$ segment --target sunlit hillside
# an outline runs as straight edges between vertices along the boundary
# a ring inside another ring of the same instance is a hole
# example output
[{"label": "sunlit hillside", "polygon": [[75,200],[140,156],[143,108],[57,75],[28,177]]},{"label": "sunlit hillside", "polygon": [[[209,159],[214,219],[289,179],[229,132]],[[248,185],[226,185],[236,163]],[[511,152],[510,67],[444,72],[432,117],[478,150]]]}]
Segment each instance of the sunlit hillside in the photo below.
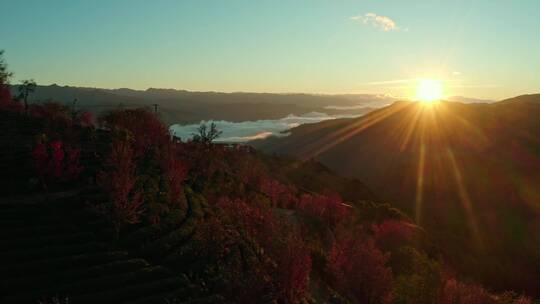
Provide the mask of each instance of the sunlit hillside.
[{"label": "sunlit hillside", "polygon": [[537,291],[540,286],[537,279],[540,260],[539,241],[537,237],[540,195],[538,186],[540,182],[540,142],[538,138],[540,131],[540,95],[528,95],[491,104],[465,104],[450,102],[419,103],[399,102],[358,119],[332,121],[294,128],[290,137],[268,140],[254,145],[267,151],[295,155],[303,159],[315,158],[342,174],[356,177],[365,182],[382,198],[408,213],[415,222],[427,228],[455,266],[496,288],[525,288],[531,292]]}]

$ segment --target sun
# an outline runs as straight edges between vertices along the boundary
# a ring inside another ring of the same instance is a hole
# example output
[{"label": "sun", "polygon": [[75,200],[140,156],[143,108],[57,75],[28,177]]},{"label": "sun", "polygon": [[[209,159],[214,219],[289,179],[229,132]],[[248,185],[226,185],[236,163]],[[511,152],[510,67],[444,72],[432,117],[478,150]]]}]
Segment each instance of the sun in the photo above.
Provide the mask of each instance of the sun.
[{"label": "sun", "polygon": [[421,101],[425,103],[430,103],[434,101],[439,100],[443,97],[443,86],[441,81],[433,79],[421,79],[418,84],[416,91],[416,98]]}]

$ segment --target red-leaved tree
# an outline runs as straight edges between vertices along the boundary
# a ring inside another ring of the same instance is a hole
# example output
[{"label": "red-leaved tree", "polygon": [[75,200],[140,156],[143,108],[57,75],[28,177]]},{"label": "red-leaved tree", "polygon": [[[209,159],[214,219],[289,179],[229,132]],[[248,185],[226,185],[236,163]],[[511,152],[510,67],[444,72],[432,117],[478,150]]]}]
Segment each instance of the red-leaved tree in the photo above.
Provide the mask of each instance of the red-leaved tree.
[{"label": "red-leaved tree", "polygon": [[94,125],[94,120],[93,116],[91,112],[90,112],[85,111],[80,114],[79,119],[80,125],[84,127],[90,127]]},{"label": "red-leaved tree", "polygon": [[271,202],[274,207],[285,208],[291,208],[295,206],[298,201],[296,188],[295,190],[293,186],[285,185],[274,179],[270,178],[261,178],[260,185],[260,190],[268,196]]},{"label": "red-leaved tree", "polygon": [[392,291],[392,271],[386,264],[389,257],[377,248],[373,240],[361,231],[352,231],[348,233],[343,232],[335,242],[332,247],[328,255],[327,264],[327,270],[338,289],[354,298],[356,303],[391,303],[393,298]]},{"label": "red-leaved tree", "polygon": [[277,258],[278,278],[279,288],[283,302],[288,303],[299,303],[304,298],[308,291],[310,272],[311,274],[312,261],[309,249],[304,243],[299,233],[292,231],[285,238],[285,242],[278,249]]},{"label": "red-leaved tree", "polygon": [[386,250],[392,250],[405,245],[409,243],[413,235],[413,227],[409,224],[405,222],[396,220],[386,220],[379,224],[373,224],[372,228],[374,235],[375,240],[378,246]]},{"label": "red-leaved tree", "polygon": [[100,123],[105,129],[124,131],[128,131],[131,138],[134,142],[134,151],[136,156],[144,154],[147,150],[167,143],[170,138],[167,127],[158,119],[158,117],[147,109],[140,108],[138,109],[133,109],[115,110],[100,118]]},{"label": "red-leaved tree", "polygon": [[135,171],[135,165],[134,152],[129,142],[120,140],[116,140],[112,145],[111,152],[106,161],[104,169],[98,173],[97,180],[98,184],[105,192],[108,196],[109,202],[100,206],[100,211],[104,213],[111,221],[115,227],[118,235],[120,229],[125,225],[139,222],[143,209],[143,198],[142,193],[135,188],[137,177]]},{"label": "red-leaved tree", "polygon": [[317,195],[303,194],[297,204],[297,209],[299,212],[321,220],[332,227],[334,227],[346,217],[348,213],[348,209],[339,196],[331,196]]},{"label": "red-leaved tree", "polygon": [[[309,249],[305,244],[299,233],[291,226],[284,222],[277,219],[268,206],[253,202],[249,203],[244,200],[221,197],[215,205],[223,214],[223,219],[227,219],[227,223],[235,225],[244,234],[239,234],[238,237],[245,237],[256,242],[263,250],[265,256],[260,258],[265,262],[260,265],[260,269],[254,270],[258,273],[265,273],[265,276],[272,277],[276,290],[276,295],[280,302],[289,303],[299,303],[305,296],[307,291],[311,269],[311,257]],[[253,286],[253,288],[263,290],[265,286]],[[268,262],[265,257],[269,258],[274,262]]]},{"label": "red-leaved tree", "polygon": [[64,144],[63,142],[56,140],[49,143],[43,140],[39,140],[33,150],[32,155],[37,173],[43,186],[48,187],[46,186],[77,180],[83,171],[83,167],[80,163],[80,149],[73,148]]},{"label": "red-leaved tree", "polygon": [[167,183],[168,189],[168,202],[174,205],[182,202],[183,194],[183,184],[187,177],[188,169],[185,163],[179,156],[177,152],[177,147],[173,144],[169,144],[162,157],[161,158],[160,165]]}]

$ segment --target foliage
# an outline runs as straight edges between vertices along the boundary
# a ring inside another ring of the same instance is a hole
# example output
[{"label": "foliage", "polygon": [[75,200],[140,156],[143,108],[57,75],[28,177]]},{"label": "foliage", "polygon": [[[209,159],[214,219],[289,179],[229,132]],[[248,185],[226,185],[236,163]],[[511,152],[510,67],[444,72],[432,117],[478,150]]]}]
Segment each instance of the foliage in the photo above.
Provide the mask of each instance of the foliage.
[{"label": "foliage", "polygon": [[342,232],[334,243],[328,255],[327,270],[335,284],[337,289],[349,294],[359,303],[391,303],[393,299],[392,286],[392,270],[386,265],[389,257],[378,249],[373,240],[360,230],[355,231]]},{"label": "foliage", "polygon": [[409,244],[411,242],[413,234],[413,229],[410,224],[403,221],[391,220],[386,220],[381,223],[372,225],[372,228],[377,245],[385,250],[390,250],[397,249],[402,246]]},{"label": "foliage", "polygon": [[[231,278],[228,284],[249,284],[252,291],[258,291],[258,296],[251,293],[241,293],[234,296],[240,301],[255,301],[262,294],[272,295],[271,297],[285,303],[297,303],[306,296],[311,268],[311,259],[310,252],[298,231],[293,227],[277,219],[267,206],[254,202],[249,203],[241,199],[233,199],[222,197],[215,204],[220,211],[219,216],[208,220],[203,231],[208,240],[204,241],[205,247],[223,257],[229,256],[239,249],[243,252],[245,263],[249,263],[250,267],[247,273],[235,263],[230,263],[226,271]],[[246,245],[254,250],[250,259],[246,259]],[[273,286],[274,291],[268,294],[268,286]]]},{"label": "foliage", "polygon": [[83,168],[80,163],[80,150],[63,144],[63,142],[57,140],[49,142],[41,138],[35,146],[32,152],[35,167],[41,182],[44,186],[57,184],[77,180],[82,172]]},{"label": "foliage", "polygon": [[87,112],[85,111],[81,113],[80,114],[80,124],[85,127],[89,127],[93,126],[94,122],[94,118],[91,112]]},{"label": "foliage", "polygon": [[442,304],[532,304],[533,302],[529,297],[521,296],[511,292],[506,292],[500,295],[495,295],[491,294],[480,285],[461,282],[453,278],[449,278],[445,282],[439,301]]},{"label": "foliage", "polygon": [[97,180],[98,184],[105,192],[108,196],[109,202],[100,206],[102,212],[109,218],[116,228],[117,234],[124,225],[139,222],[143,209],[142,193],[138,191],[134,188],[137,178],[135,174],[134,152],[129,142],[125,141],[115,141],[112,145],[111,152],[105,164],[104,169],[98,173]]},{"label": "foliage", "polygon": [[127,132],[126,136],[133,141],[135,156],[138,157],[154,147],[158,147],[167,143],[170,139],[167,127],[148,109],[140,108],[136,109],[118,109],[110,112],[99,119],[100,125],[104,128],[118,133]]},{"label": "foliage", "polygon": [[187,210],[183,189],[183,185],[187,177],[188,169],[180,155],[180,145],[171,141],[167,128],[153,113],[146,109],[118,109],[99,118],[100,125],[111,132],[115,142],[122,143],[125,149],[129,150],[130,168],[128,176],[132,176],[128,188],[137,195],[125,197],[121,200],[134,200],[135,210],[132,214],[135,218],[128,220],[125,224],[146,220],[152,224],[159,225],[161,218],[175,209]]},{"label": "foliage", "polygon": [[312,195],[308,194],[303,194],[299,200],[296,208],[302,213],[321,220],[331,227],[334,227],[345,218],[348,213],[347,208],[339,196]]},{"label": "foliage", "polygon": [[6,63],[3,57],[4,51],[0,49],[0,109],[6,109],[18,111],[22,110],[21,104],[12,100],[10,91],[8,85],[9,85],[9,81],[13,74],[9,71]]},{"label": "foliage", "polygon": [[24,101],[24,105],[25,111],[28,111],[29,106],[28,105],[28,99],[29,95],[35,91],[37,85],[33,79],[29,79],[27,80],[23,80],[21,84],[19,85],[18,90],[19,90],[18,95],[16,99]]},{"label": "foliage", "polygon": [[80,140],[78,132],[81,131],[79,127],[88,128],[93,127],[93,123],[92,114],[89,112],[81,111],[73,112],[73,110],[67,106],[56,102],[47,101],[47,102],[33,104],[29,106],[28,113],[33,117],[38,119],[43,122],[45,130],[50,136],[57,136],[70,138],[74,141]]},{"label": "foliage", "polygon": [[467,284],[460,282],[455,279],[450,279],[445,282],[441,295],[440,304],[452,304],[456,303],[463,304],[494,304],[496,303],[494,299],[485,289],[478,285],[472,284]]},{"label": "foliage", "polygon": [[270,198],[272,205],[281,208],[292,208],[297,205],[298,201],[297,195],[297,191],[291,186],[283,184],[274,179],[270,178],[263,178],[260,183],[260,190]]},{"label": "foliage", "polygon": [[70,109],[66,106],[55,102],[45,102],[41,104],[33,104],[29,109],[30,114],[34,117],[46,120],[47,127],[51,129],[60,130],[60,129],[64,130],[72,126],[72,122],[70,113]]},{"label": "foliage", "polygon": [[309,249],[305,244],[303,240],[298,233],[291,233],[286,239],[279,251],[279,255],[277,258],[278,279],[280,292],[282,293],[280,297],[282,299],[287,303],[297,303],[307,295],[308,291],[309,279],[312,266],[312,261]]},{"label": "foliage", "polygon": [[0,85],[5,85],[9,83],[9,80],[12,75],[12,73],[8,71],[7,64],[4,59],[3,57],[4,51],[2,50],[0,50]]},{"label": "foliage", "polygon": [[433,300],[437,298],[442,284],[441,271],[437,262],[431,259],[426,255],[411,247],[402,247],[393,254],[391,258],[392,269],[398,274],[395,281],[395,304],[411,304],[415,303],[422,304],[428,304],[433,303]]},{"label": "foliage", "polygon": [[168,187],[168,202],[171,204],[178,204],[182,202],[183,198],[183,184],[187,177],[188,169],[184,162],[180,158],[177,152],[178,149],[177,146],[169,146],[167,150],[164,151],[164,155],[162,157],[160,165]]}]

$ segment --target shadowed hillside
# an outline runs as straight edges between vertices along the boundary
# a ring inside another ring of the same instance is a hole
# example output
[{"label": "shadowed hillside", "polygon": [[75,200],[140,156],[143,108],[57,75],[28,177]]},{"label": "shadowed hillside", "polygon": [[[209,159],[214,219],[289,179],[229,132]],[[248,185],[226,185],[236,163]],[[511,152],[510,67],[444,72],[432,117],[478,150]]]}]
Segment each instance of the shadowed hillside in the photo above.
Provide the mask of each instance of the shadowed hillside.
[{"label": "shadowed hillside", "polygon": [[[334,95],[296,94],[246,93],[195,92],[180,90],[151,88],[146,90],[86,88],[54,85],[46,86],[38,85],[30,98],[30,102],[41,102],[52,100],[92,112],[96,116],[119,107],[130,108],[146,106],[153,108],[154,104],[158,104],[161,117],[168,124],[183,123],[197,123],[203,120],[224,120],[237,122],[242,121],[266,119],[279,119],[291,114],[300,115],[312,112],[319,112],[331,115],[348,114],[363,114],[393,101],[392,98],[368,94]],[[19,85],[13,85],[10,90],[14,96],[18,93]]]},{"label": "shadowed hillside", "polygon": [[537,232],[540,226],[540,95],[525,95],[492,104],[465,104],[450,102],[427,104],[399,102],[360,118],[329,121],[295,128],[288,137],[255,142],[255,146],[267,151],[293,155],[306,159],[315,158],[341,174],[357,177],[373,189],[379,196],[405,211],[419,224],[427,228],[456,267],[496,288],[523,288],[531,292],[540,291],[540,241]]}]

